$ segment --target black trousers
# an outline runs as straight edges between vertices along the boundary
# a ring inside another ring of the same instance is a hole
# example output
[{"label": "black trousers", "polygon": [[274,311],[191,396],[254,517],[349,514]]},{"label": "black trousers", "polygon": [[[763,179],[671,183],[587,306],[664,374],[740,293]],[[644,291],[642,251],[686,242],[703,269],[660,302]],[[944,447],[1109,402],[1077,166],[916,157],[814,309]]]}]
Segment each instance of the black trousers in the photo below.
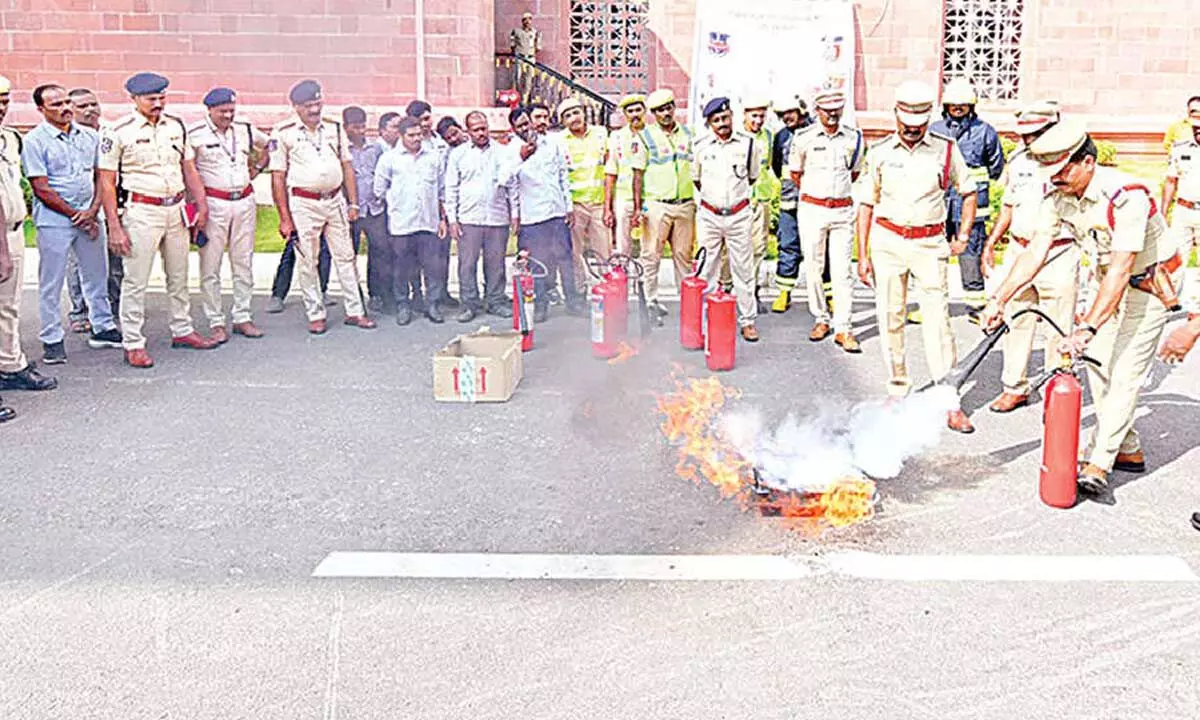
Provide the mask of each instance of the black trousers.
[{"label": "black trousers", "polygon": [[[448,253],[443,250],[450,242],[448,238],[439,238],[435,233],[421,231],[415,233],[390,236],[393,266],[393,283],[396,290],[396,297],[399,307],[410,306],[410,295],[408,289],[414,278],[419,277],[418,273],[424,273],[426,285],[426,297],[431,302],[441,297],[446,290],[441,278],[448,277]],[[413,301],[419,301],[419,297],[413,297]]]}]

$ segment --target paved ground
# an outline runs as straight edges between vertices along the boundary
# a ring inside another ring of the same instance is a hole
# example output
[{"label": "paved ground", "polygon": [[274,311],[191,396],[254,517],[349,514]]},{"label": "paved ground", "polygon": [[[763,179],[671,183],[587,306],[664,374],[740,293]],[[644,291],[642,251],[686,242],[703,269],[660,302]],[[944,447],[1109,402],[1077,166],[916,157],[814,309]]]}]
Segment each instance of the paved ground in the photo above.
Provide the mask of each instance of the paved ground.
[{"label": "paved ground", "polygon": [[[1168,555],[1200,574],[1200,537],[1185,520],[1200,504],[1195,478],[1200,362],[1194,358],[1146,398],[1142,428],[1153,471],[1119,478],[1115,504],[1052,511],[1037,500],[1039,410],[999,418],[980,408],[997,390],[999,356],[989,359],[967,399],[980,429],[973,437],[951,437],[883,488],[882,514],[866,526],[809,538],[719,500],[715,492],[674,478],[671,452],[658,435],[653,396],[669,388],[672,363],[703,377],[703,357],[682,352],[669,331],[629,363],[613,367],[589,358],[585,322],[559,315],[540,330],[518,394],[504,406],[434,404],[429,356],[462,326],[384,325],[370,333],[335,325],[327,337],[308,338],[296,298],[283,316],[258,315],[268,337],[256,343],[239,338],[210,353],[168,350],[162,297],[156,295],[148,326],[159,365],[146,373],[124,368],[116,351],[89,351],[73,337],[56,393],[5,395],[22,416],[0,432],[0,710],[5,718],[997,718],[1175,718],[1195,716],[1200,697],[1200,583],[920,581],[852,578],[829,572],[791,581],[664,582],[549,580],[316,579],[312,571],[334,551],[819,556],[839,551],[944,556]],[[805,340],[810,321],[801,310],[762,319],[763,343],[739,347],[739,368],[722,379],[745,390],[740,405],[776,416],[879,394],[884,379],[867,294],[855,306],[867,354],[855,358]],[[956,317],[961,347],[972,344],[979,330]],[[25,324],[26,349],[36,349],[34,327]]]}]

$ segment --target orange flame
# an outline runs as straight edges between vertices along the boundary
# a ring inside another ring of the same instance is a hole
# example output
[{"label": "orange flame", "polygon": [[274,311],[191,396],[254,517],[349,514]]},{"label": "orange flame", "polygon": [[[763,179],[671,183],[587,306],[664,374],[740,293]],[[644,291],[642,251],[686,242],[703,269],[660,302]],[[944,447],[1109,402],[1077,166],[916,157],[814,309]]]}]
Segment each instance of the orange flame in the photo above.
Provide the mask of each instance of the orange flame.
[{"label": "orange flame", "polygon": [[617,354],[606,362],[611,365],[622,364],[639,353],[637,348],[623,341],[619,341],[617,348]]},{"label": "orange flame", "polygon": [[819,495],[773,490],[765,497],[755,491],[754,468],[717,428],[717,421],[727,400],[741,398],[740,390],[723,385],[718,378],[682,378],[680,367],[673,374],[676,391],[657,398],[657,408],[663,419],[660,428],[665,437],[677,447],[676,474],[695,483],[707,482],[716,487],[722,497],[736,499],[743,510],[757,509],[763,514],[785,518],[798,528],[816,532],[823,527],[846,528],[869,520],[874,514],[875,483],[862,477],[847,477],[839,480]]}]

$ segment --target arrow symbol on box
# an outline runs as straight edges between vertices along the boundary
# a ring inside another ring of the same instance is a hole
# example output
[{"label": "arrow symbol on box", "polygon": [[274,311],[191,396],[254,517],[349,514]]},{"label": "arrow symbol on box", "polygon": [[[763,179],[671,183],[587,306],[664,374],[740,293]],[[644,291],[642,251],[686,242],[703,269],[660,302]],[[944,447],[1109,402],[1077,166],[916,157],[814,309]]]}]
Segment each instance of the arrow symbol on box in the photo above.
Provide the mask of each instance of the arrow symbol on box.
[{"label": "arrow symbol on box", "polygon": [[480,384],[482,393],[487,393],[487,388],[486,381],[487,371],[486,367],[482,367],[484,368],[480,368]]},{"label": "arrow symbol on box", "polygon": [[454,390],[456,394],[461,393],[460,389],[459,378],[460,372],[457,367],[452,370],[452,372],[454,383]]}]

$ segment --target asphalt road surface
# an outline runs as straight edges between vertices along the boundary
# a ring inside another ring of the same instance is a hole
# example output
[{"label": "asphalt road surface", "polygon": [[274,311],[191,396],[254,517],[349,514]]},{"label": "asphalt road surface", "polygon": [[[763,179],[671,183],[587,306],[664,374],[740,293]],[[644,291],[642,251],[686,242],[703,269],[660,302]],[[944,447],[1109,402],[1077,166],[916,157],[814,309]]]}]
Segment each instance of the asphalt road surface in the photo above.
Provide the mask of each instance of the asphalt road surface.
[{"label": "asphalt road surface", "polygon": [[[1193,358],[1145,398],[1139,423],[1152,469],[1143,475],[1116,475],[1115,504],[1052,510],[1037,499],[1040,409],[996,417],[983,407],[998,392],[999,354],[989,357],[965,401],[980,430],[971,437],[944,435],[939,447],[882,485],[881,513],[867,524],[814,537],[749,512],[675,475],[673,452],[659,434],[654,395],[671,390],[671,366],[704,377],[703,357],[678,349],[673,322],[630,362],[614,366],[590,358],[586,322],[558,314],[539,330],[518,393],[505,405],[443,405],[432,400],[431,354],[465,326],[383,323],[372,333],[344,327],[336,308],[326,337],[308,337],[297,298],[284,315],[257,315],[268,336],[257,342],[238,337],[212,353],[168,349],[164,298],[154,295],[148,327],[156,368],[141,372],[122,366],[119,351],[90,351],[74,336],[55,393],[4,393],[21,417],[0,429],[0,713],[6,720],[63,718],[246,719],[923,718],[1173,719],[1200,715],[1200,537],[1186,519],[1200,504],[1197,480],[1200,360]],[[811,321],[802,308],[761,319],[762,343],[739,346],[739,367],[721,378],[745,393],[735,406],[757,408],[774,418],[882,394],[884,375],[869,297],[861,295],[855,313],[866,353],[858,357],[806,340]],[[413,577],[427,553],[444,554],[447,578]],[[925,377],[918,327],[910,328],[911,371]],[[979,338],[979,329],[955,317],[962,354]],[[40,358],[34,321],[26,320],[25,349]],[[332,577],[314,572],[337,556],[352,558]]]}]

